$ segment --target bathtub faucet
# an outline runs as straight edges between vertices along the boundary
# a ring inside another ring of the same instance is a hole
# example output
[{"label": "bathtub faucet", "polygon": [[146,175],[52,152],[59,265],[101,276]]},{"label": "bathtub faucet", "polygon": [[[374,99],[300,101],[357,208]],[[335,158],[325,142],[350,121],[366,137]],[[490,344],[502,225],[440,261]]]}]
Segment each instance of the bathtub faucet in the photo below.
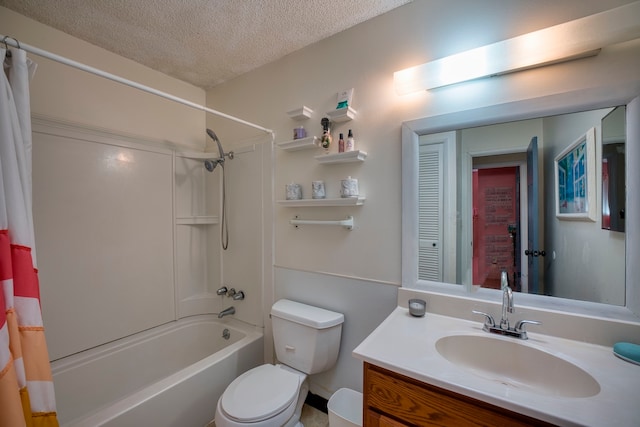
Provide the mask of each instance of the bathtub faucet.
[{"label": "bathtub faucet", "polygon": [[222,318],[225,316],[235,314],[235,308],[232,306],[222,311],[218,314],[218,318]]}]

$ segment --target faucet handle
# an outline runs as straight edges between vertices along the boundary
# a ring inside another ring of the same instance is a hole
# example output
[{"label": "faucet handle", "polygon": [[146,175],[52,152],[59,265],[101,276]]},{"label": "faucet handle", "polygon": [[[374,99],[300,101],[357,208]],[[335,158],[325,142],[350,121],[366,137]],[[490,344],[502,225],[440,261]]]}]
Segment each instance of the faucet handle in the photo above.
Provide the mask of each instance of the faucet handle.
[{"label": "faucet handle", "polygon": [[527,333],[525,329],[525,325],[528,324],[540,325],[543,323],[539,321],[529,320],[521,320],[516,323],[516,324],[514,329],[516,333],[518,333],[520,338],[525,340],[528,339]]},{"label": "faucet handle", "polygon": [[515,327],[515,331],[518,332],[525,332],[525,325],[528,324],[540,325],[543,323],[539,321],[529,320],[521,320],[516,323]]},{"label": "faucet handle", "polygon": [[222,295],[226,294],[228,290],[226,286],[221,286],[216,292],[217,295]]},{"label": "faucet handle", "polygon": [[479,311],[475,310],[471,310],[473,314],[477,314],[485,316],[485,320],[484,325],[490,327],[491,327],[495,326],[495,322],[492,316],[484,312]]}]

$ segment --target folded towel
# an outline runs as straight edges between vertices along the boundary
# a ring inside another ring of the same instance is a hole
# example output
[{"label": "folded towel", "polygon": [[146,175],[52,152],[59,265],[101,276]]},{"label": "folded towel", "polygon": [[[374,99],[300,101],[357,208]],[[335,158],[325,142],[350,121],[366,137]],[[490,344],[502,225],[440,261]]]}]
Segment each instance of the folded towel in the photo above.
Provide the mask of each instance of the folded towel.
[{"label": "folded towel", "polygon": [[613,349],[614,354],[620,358],[626,361],[636,364],[640,365],[640,345],[631,343],[624,342],[621,342],[614,344]]}]

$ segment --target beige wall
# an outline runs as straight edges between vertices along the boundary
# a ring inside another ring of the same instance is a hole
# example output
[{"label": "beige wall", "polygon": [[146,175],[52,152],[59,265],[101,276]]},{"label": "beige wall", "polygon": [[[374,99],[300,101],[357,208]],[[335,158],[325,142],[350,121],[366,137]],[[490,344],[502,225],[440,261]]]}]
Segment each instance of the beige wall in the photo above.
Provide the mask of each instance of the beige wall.
[{"label": "beige wall", "polygon": [[[431,59],[577,18],[569,2],[555,2],[542,8],[531,8],[529,2],[511,2],[508,9],[501,0],[480,2],[469,0],[452,3],[445,1],[416,1],[295,53],[207,92],[208,105],[276,130],[276,142],[290,139],[293,128],[299,124],[288,117],[286,111],[305,105],[315,110],[312,119],[302,123],[311,134],[320,135],[320,120],[325,112],[335,108],[337,91],[354,87],[353,106],[357,112],[356,120],[334,127],[334,137],[352,127],[356,138],[356,147],[368,152],[367,160],[361,165],[320,166],[313,158],[313,150],[290,153],[275,149],[274,199],[282,198],[283,184],[293,181],[301,183],[308,192],[311,180],[324,179],[330,192],[335,192],[338,181],[348,175],[359,178],[361,191],[368,197],[364,206],[353,208],[295,208],[275,207],[275,265],[309,271],[322,272],[381,281],[399,285],[401,276],[400,263],[401,223],[400,124],[406,120],[463,110],[637,79],[637,71],[640,64],[640,42],[629,42],[606,49],[597,57],[405,96],[397,96],[393,86],[393,72]],[[338,218],[354,214],[356,227],[350,232],[335,228],[307,227],[303,230],[294,230],[287,222],[295,213],[303,217]],[[615,5],[592,5],[592,13]]]},{"label": "beige wall", "polygon": [[[205,113],[76,69],[30,54],[28,55],[39,65],[31,86],[31,104],[33,114],[143,137],[148,139],[189,145],[195,147],[204,147]],[[203,90],[148,68],[32,20],[0,6],[0,33],[14,37],[19,41],[139,83],[143,84],[199,104],[205,104],[205,94]]]},{"label": "beige wall", "polygon": [[[291,139],[292,129],[302,124],[310,135],[321,135],[320,121],[326,112],[335,108],[337,91],[354,88],[353,108],[358,112],[355,120],[334,127],[334,138],[352,128],[355,134],[357,149],[365,150],[369,155],[363,164],[320,165],[314,159],[315,151],[284,152],[274,147],[272,200],[283,199],[284,184],[294,181],[302,184],[308,196],[312,180],[324,179],[329,193],[336,195],[339,180],[349,175],[358,179],[366,201],[362,207],[290,208],[274,203],[273,240],[275,273],[273,287],[266,285],[263,305],[266,313],[274,299],[286,297],[345,313],[342,346],[337,366],[329,372],[311,378],[311,391],[326,397],[340,386],[361,389],[361,377],[338,375],[346,369],[359,370],[350,352],[374,327],[376,316],[395,304],[395,291],[401,282],[401,125],[404,121],[561,93],[637,81],[640,64],[640,43],[635,41],[608,48],[594,58],[398,97],[393,86],[393,72],[423,62],[581,17],[576,10],[574,1],[545,2],[543,8],[526,1],[510,1],[507,8],[502,0],[416,1],[408,4],[217,87],[207,92],[207,105],[275,130],[275,143]],[[302,218],[339,219],[353,214],[356,228],[352,232],[336,227],[311,226],[294,229],[288,222],[296,214]],[[208,119],[208,123],[226,140],[232,137],[247,138],[256,134],[231,124]],[[589,15],[626,2],[581,2],[583,15]],[[304,105],[315,111],[309,121],[295,122],[285,112]],[[270,326],[265,315],[267,335]]]}]

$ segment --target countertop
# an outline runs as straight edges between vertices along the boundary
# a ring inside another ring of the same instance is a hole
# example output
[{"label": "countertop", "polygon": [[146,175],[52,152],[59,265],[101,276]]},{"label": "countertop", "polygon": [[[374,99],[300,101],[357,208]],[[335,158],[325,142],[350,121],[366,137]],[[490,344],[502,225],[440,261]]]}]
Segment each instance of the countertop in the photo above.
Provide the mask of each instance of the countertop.
[{"label": "countertop", "polygon": [[613,348],[539,334],[528,330],[529,340],[515,340],[523,345],[530,346],[554,355],[572,363],[590,374],[600,384],[600,392],[590,397],[566,397],[555,395],[546,395],[521,389],[482,377],[445,359],[436,349],[436,342],[443,337],[453,335],[483,335],[498,339],[511,340],[516,339],[487,333],[482,330],[482,323],[428,313],[423,317],[412,317],[406,308],[398,307],[352,352],[356,358],[421,381],[442,388],[545,421],[565,426],[614,426],[627,427],[640,425],[640,366],[624,361],[613,354]]}]

